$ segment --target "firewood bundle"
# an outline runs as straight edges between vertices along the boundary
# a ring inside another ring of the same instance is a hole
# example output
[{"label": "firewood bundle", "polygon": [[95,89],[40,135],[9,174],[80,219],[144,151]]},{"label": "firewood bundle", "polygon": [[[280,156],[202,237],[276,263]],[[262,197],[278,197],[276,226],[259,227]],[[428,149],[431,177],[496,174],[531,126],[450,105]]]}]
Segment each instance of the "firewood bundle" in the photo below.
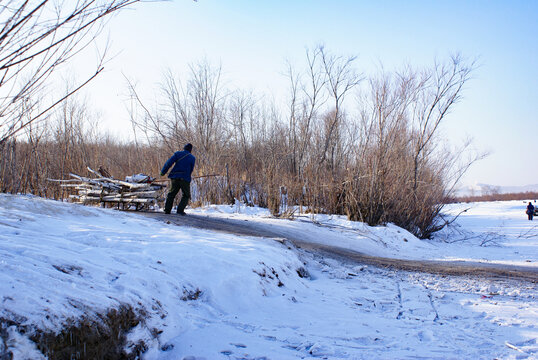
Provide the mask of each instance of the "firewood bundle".
[{"label": "firewood bundle", "polygon": [[108,204],[117,205],[118,208],[139,210],[146,209],[156,206],[159,201],[163,201],[163,193],[167,183],[156,182],[155,178],[142,174],[138,174],[126,177],[125,181],[115,179],[105,170],[101,168],[97,172],[88,167],[88,171],[97,177],[85,177],[70,173],[72,179],[66,180],[48,180],[59,182],[61,187],[72,188],[78,193],[69,196],[71,201],[84,204],[100,204],[104,207]]}]

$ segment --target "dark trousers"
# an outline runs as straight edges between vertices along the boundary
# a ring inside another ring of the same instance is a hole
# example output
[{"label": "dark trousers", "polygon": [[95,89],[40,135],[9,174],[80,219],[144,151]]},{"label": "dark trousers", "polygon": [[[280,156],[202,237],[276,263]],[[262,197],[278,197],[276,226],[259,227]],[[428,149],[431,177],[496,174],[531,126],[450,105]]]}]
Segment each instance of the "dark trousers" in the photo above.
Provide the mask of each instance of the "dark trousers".
[{"label": "dark trousers", "polygon": [[171,186],[169,191],[167,197],[165,204],[165,213],[170,213],[173,206],[174,200],[180,189],[182,192],[182,196],[177,208],[177,212],[179,213],[183,212],[188,203],[190,196],[190,182],[183,179],[171,179]]},{"label": "dark trousers", "polygon": [[529,212],[531,213],[528,213],[528,220],[533,220],[533,212]]}]

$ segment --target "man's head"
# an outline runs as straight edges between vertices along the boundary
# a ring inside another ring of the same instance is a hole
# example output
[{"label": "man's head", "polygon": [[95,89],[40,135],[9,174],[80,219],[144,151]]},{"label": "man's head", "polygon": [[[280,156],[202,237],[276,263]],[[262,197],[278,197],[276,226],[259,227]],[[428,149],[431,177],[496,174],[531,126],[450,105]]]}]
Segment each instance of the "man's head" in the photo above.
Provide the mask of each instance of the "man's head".
[{"label": "man's head", "polygon": [[184,150],[187,150],[185,151],[191,152],[193,147],[193,145],[189,143],[184,146]]}]

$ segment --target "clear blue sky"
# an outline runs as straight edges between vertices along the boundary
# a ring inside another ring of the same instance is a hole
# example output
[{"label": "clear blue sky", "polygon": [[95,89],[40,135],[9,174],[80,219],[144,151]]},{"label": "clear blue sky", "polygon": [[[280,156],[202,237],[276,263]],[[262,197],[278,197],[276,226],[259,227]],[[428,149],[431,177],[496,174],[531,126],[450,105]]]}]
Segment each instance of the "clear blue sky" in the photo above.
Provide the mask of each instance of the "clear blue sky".
[{"label": "clear blue sky", "polygon": [[134,9],[123,12],[107,25],[113,52],[119,54],[107,64],[105,74],[87,89],[90,97],[102,114],[106,126],[114,130],[127,123],[128,116],[123,102],[126,91],[122,73],[137,81],[140,89],[149,97],[167,67],[178,73],[186,73],[188,64],[206,58],[214,64],[222,63],[226,80],[232,85],[264,91],[283,91],[286,84],[283,74],[286,58],[299,65],[304,61],[305,48],[323,44],[333,53],[358,56],[357,68],[365,74],[372,73],[380,63],[388,70],[407,64],[419,66],[432,64],[435,58],[442,59],[457,51],[467,58],[478,58],[480,65],[466,88],[463,101],[456,106],[445,124],[444,133],[455,145],[467,136],[473,137],[476,149],[492,152],[490,156],[472,168],[464,180],[468,185],[475,182],[499,185],[517,185],[538,184],[538,112],[538,1],[438,1],[266,0],[198,0],[175,0],[170,2],[141,4]]}]

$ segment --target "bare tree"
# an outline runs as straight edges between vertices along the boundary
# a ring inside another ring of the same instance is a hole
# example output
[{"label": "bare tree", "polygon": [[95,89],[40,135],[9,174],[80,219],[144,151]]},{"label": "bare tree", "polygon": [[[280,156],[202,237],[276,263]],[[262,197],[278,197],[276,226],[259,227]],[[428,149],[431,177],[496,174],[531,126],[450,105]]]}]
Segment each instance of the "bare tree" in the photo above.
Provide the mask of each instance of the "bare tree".
[{"label": "bare tree", "polygon": [[296,72],[292,66],[288,64],[287,74],[290,84],[289,125],[288,145],[291,153],[291,165],[293,174],[300,177],[305,164],[304,163],[305,157],[311,144],[313,127],[321,107],[325,104],[328,98],[324,92],[327,80],[326,75],[320,65],[322,56],[321,47],[317,47],[312,50],[306,49],[307,67],[306,73]]},{"label": "bare tree", "polygon": [[260,135],[258,126],[259,120],[262,116],[261,111],[258,107],[256,99],[249,93],[238,91],[231,98],[229,105],[228,116],[230,120],[233,131],[233,136],[234,156],[236,160],[235,164],[239,173],[244,174],[245,181],[253,182],[255,174],[248,171],[254,167],[253,163],[256,159],[252,151],[252,147]]},{"label": "bare tree", "polygon": [[427,72],[424,72],[417,88],[417,95],[416,100],[413,105],[412,118],[415,136],[414,143],[413,191],[417,189],[420,167],[422,160],[428,157],[428,152],[433,151],[439,128],[441,124],[454,105],[461,99],[463,86],[470,79],[470,75],[475,67],[474,61],[470,64],[463,60],[460,55],[453,55],[448,63],[441,63],[435,62],[433,69]]},{"label": "bare tree", "polygon": [[333,108],[330,114],[327,115],[326,120],[324,139],[321,155],[320,164],[322,164],[329,158],[330,169],[334,168],[334,154],[337,141],[335,141],[342,122],[343,112],[343,104],[347,94],[360,83],[363,77],[356,73],[353,67],[353,63],[356,59],[356,56],[344,57],[331,55],[320,45],[319,50],[321,56],[321,60],[326,79],[326,84],[329,95],[333,102]]},{"label": "bare tree", "polygon": [[0,5],[0,147],[32,123],[41,119],[54,107],[92,80],[103,70],[104,54],[100,59],[93,73],[66,94],[62,93],[45,103],[41,95],[51,75],[56,72],[67,62],[89,45],[102,29],[104,20],[112,14],[142,0],[4,0]]},{"label": "bare tree", "polygon": [[371,77],[368,82],[368,86],[360,100],[360,110],[358,122],[353,127],[358,134],[354,150],[354,159],[346,179],[347,213],[351,219],[364,221],[372,225],[383,221],[386,213],[387,199],[394,201],[398,193],[390,191],[406,183],[405,158],[408,152],[407,148],[408,138],[407,121],[405,113],[410,95],[406,86],[407,78],[384,73]]},{"label": "bare tree", "polygon": [[359,125],[360,139],[355,148],[356,160],[347,176],[345,190],[345,206],[348,217],[374,224],[392,222],[408,230],[421,238],[427,238],[447,224],[438,217],[453,187],[468,167],[484,155],[472,155],[467,162],[460,162],[466,147],[455,151],[442,146],[439,129],[446,116],[461,97],[463,86],[469,79],[474,66],[455,55],[445,64],[435,63],[431,69],[416,71],[408,67],[401,72],[372,77],[369,82],[369,89],[360,104],[361,113]]}]

